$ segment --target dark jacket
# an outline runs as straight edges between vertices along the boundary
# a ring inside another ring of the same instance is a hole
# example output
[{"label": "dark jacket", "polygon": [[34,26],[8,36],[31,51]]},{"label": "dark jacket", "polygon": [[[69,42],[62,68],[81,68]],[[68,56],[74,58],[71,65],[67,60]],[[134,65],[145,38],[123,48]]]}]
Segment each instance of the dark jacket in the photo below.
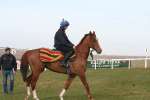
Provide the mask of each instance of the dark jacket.
[{"label": "dark jacket", "polygon": [[12,54],[5,54],[1,56],[0,61],[0,71],[2,67],[2,70],[10,70],[14,69],[16,71],[17,70],[17,66],[16,59]]},{"label": "dark jacket", "polygon": [[54,47],[58,50],[64,53],[65,53],[69,52],[73,50],[73,46],[74,46],[72,42],[70,42],[65,32],[61,27],[56,33],[54,39]]}]

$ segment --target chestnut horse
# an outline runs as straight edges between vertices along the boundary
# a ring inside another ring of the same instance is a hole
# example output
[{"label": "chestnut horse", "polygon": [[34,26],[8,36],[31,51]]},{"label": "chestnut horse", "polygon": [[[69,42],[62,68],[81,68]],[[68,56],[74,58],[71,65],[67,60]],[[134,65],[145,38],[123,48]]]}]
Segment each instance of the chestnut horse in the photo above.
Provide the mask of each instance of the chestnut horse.
[{"label": "chestnut horse", "polygon": [[[55,72],[60,73],[66,74],[69,76],[65,82],[64,87],[61,92],[59,96],[60,98],[60,100],[64,100],[63,97],[66,91],[69,87],[71,84],[73,80],[76,76],[80,76],[79,77],[84,86],[85,87],[88,99],[89,100],[93,100],[89,86],[87,81],[86,78],[85,71],[86,73],[86,65],[90,50],[90,48],[94,49],[97,53],[101,53],[102,51],[102,50],[97,39],[96,40],[96,36],[95,32],[89,32],[89,33],[85,35],[78,45],[76,46],[75,51],[75,57],[69,62],[71,74],[67,74],[65,67],[64,69],[61,64],[60,61],[56,61],[56,62],[46,64],[40,61],[39,54],[39,49],[32,50],[26,51],[22,57],[21,64],[21,70],[20,68],[23,78],[23,79],[26,83],[27,87],[27,95],[25,98],[25,100],[27,100],[31,93],[30,92],[30,85],[32,90],[33,96],[33,97],[35,100],[39,100],[38,95],[37,97],[36,89],[35,89],[37,81],[39,77],[40,73],[44,71],[44,68],[50,69],[50,70]],[[27,75],[28,71],[29,67],[29,65],[32,72],[27,78]]]}]

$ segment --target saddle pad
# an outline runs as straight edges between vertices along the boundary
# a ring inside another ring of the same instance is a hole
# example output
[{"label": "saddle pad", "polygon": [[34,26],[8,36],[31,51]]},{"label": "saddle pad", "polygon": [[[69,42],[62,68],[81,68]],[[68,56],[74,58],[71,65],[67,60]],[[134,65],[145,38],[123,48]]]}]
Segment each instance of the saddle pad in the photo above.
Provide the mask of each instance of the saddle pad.
[{"label": "saddle pad", "polygon": [[62,60],[64,58],[63,54],[59,51],[53,50],[46,48],[40,48],[40,60],[43,62],[54,62],[58,60]]}]

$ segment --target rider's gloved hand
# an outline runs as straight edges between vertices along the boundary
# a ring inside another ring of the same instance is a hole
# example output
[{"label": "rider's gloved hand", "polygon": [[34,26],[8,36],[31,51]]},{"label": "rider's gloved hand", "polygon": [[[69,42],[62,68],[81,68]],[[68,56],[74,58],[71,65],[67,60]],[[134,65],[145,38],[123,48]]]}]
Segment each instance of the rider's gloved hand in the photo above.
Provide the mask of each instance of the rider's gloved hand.
[{"label": "rider's gloved hand", "polygon": [[75,49],[76,47],[74,44],[73,48]]}]

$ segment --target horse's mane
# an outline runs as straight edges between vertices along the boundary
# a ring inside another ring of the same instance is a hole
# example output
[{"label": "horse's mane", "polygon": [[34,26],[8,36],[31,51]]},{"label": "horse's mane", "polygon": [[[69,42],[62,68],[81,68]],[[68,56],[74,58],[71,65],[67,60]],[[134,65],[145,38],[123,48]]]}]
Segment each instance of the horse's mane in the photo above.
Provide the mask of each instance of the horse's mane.
[{"label": "horse's mane", "polygon": [[82,43],[87,36],[91,34],[85,34],[84,36],[79,43],[78,46],[81,44],[82,44]]}]

